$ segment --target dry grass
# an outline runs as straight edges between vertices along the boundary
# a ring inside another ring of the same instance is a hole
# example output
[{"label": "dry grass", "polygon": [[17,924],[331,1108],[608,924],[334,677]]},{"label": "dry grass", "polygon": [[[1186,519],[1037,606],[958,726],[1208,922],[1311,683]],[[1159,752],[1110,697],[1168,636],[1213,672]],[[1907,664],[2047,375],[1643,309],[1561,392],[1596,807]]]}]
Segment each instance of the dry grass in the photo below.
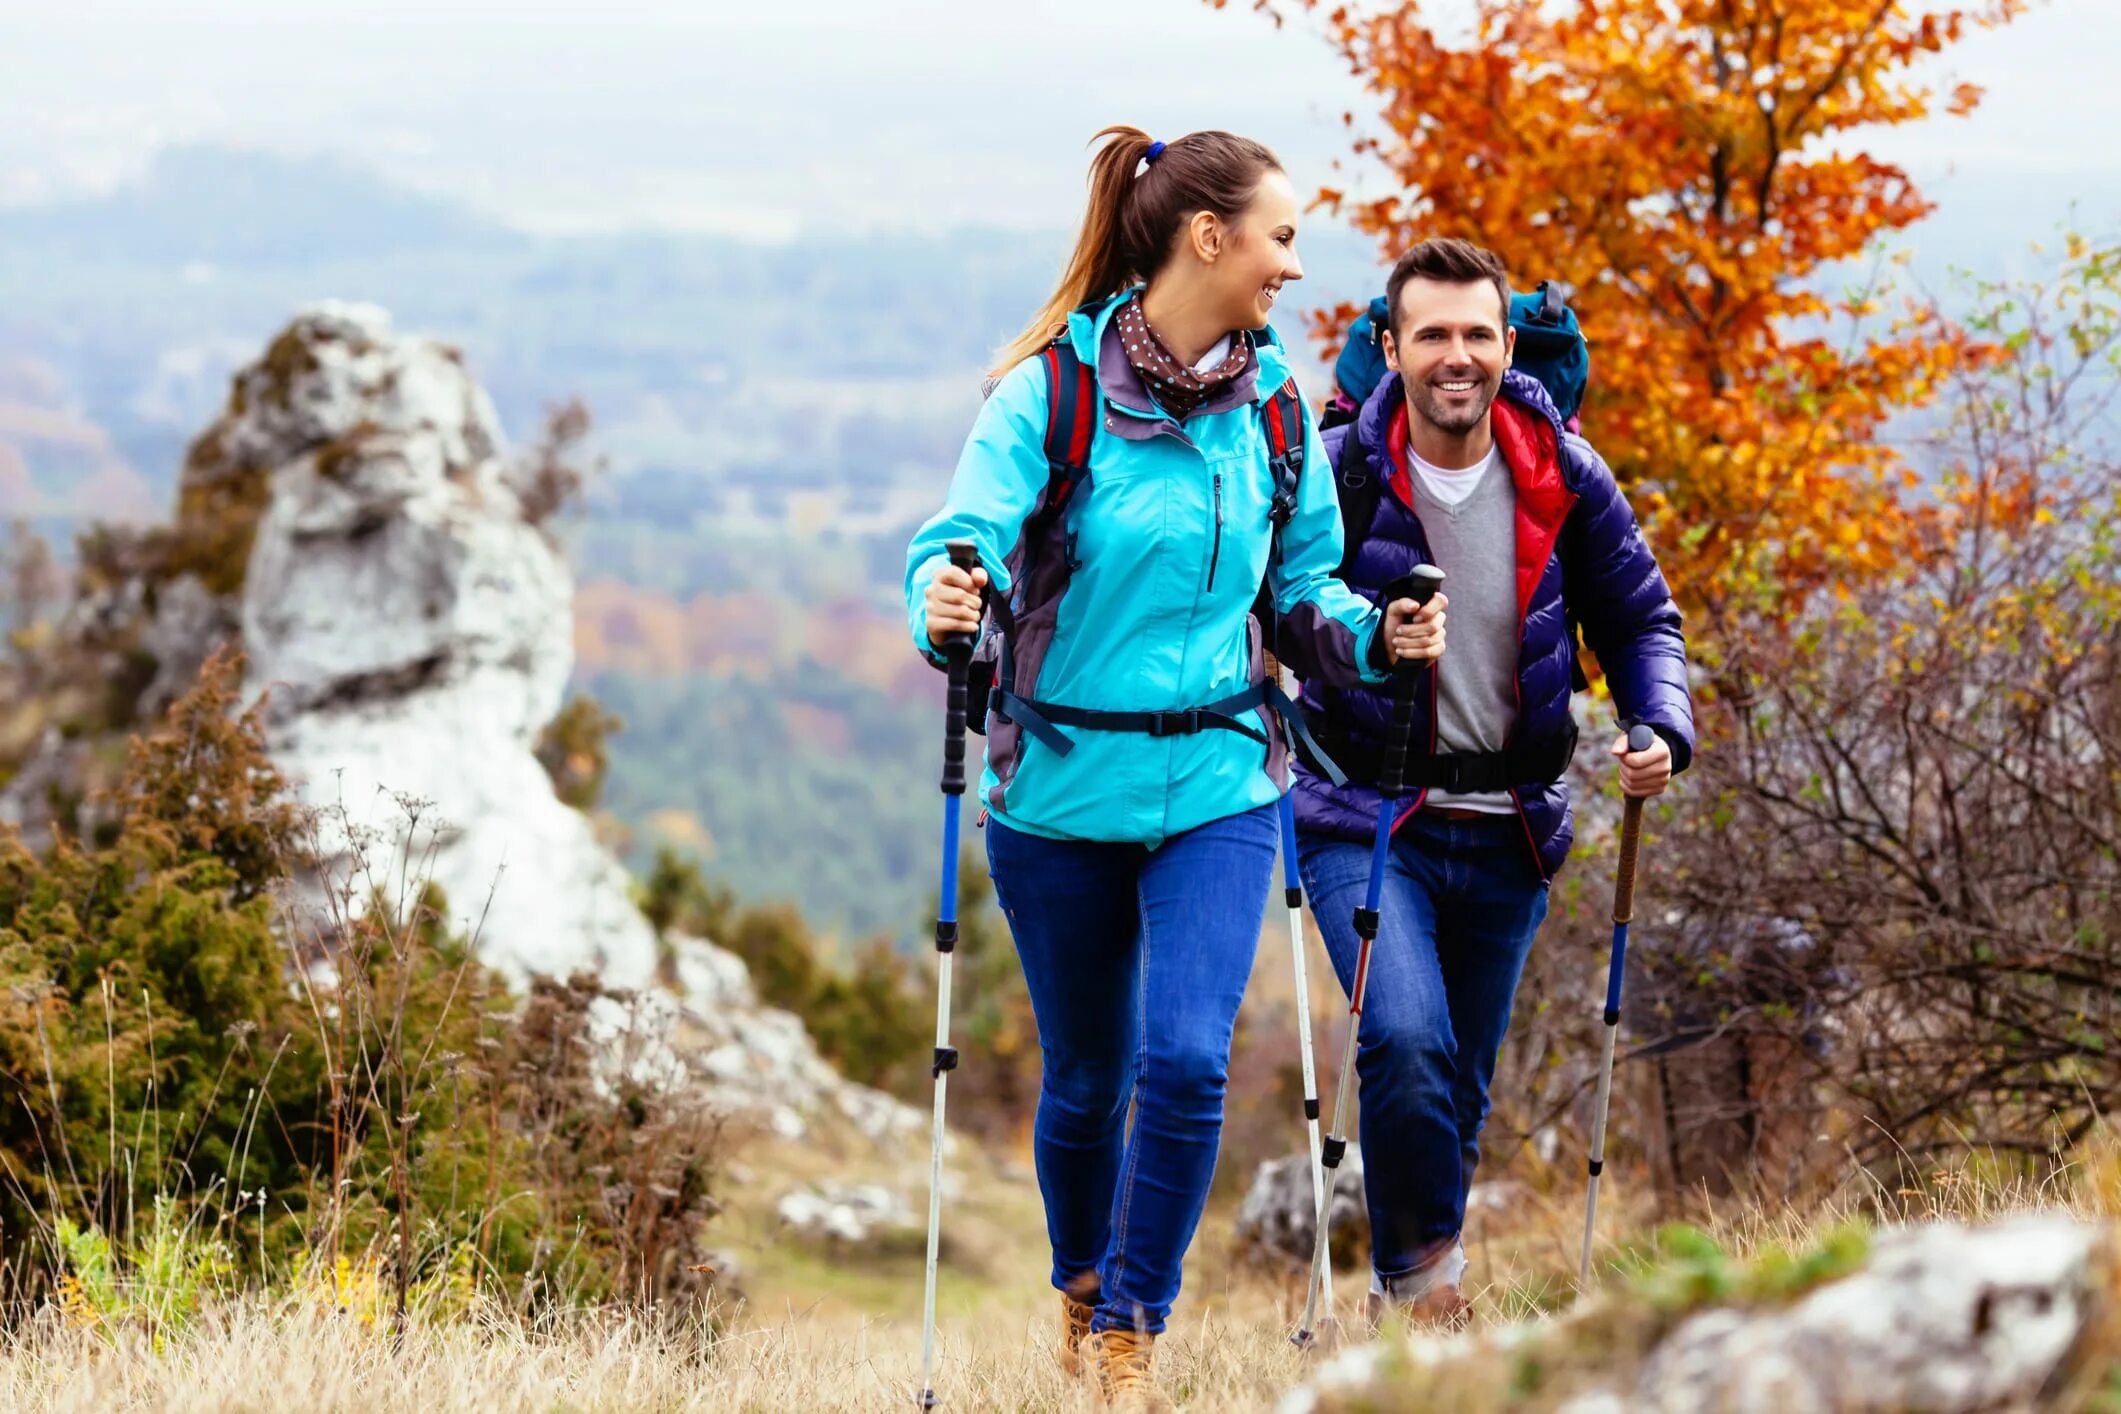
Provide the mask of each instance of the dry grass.
[{"label": "dry grass", "polygon": [[[637,1318],[599,1311],[527,1324],[500,1311],[415,1322],[402,1339],[351,1317],[257,1296],[211,1306],[192,1327],[155,1339],[143,1330],[85,1330],[48,1314],[0,1346],[0,1409],[51,1411],[349,1410],[365,1414],[449,1414],[462,1410],[873,1410],[907,1406],[918,1382],[920,1258],[917,1240],[856,1256],[786,1240],[770,1217],[770,1200],[798,1180],[878,1176],[880,1160],[819,1140],[747,1154],[753,1176],[718,1230],[745,1263],[750,1304],[723,1316],[720,1332],[662,1330]],[[1055,1368],[1050,1353],[1054,1298],[1046,1285],[1036,1189],[1023,1172],[968,1154],[964,1190],[948,1217],[954,1260],[944,1290],[938,1389],[947,1409],[1076,1410],[1092,1406]],[[1286,1341],[1298,1287],[1232,1265],[1229,1211],[1216,1210],[1205,1224],[1159,1361],[1167,1382],[1189,1410],[1268,1411],[1304,1376],[1308,1359]],[[2121,1146],[2103,1139],[2068,1174],[2042,1186],[2001,1178],[1973,1153],[1918,1191],[1866,1194],[1860,1183],[1817,1211],[1742,1209],[1717,1215],[1711,1230],[1734,1259],[1804,1247],[1851,1214],[1861,1199],[1893,1218],[1984,1218],[2030,1206],[2107,1217],[2121,1210]],[[1549,1198],[1528,1193],[1509,1216],[1472,1233],[1470,1284],[1483,1325],[1520,1319],[1570,1303],[1579,1194],[1562,1189]],[[1510,1397],[1478,1371],[1465,1369],[1451,1408],[1502,1409]],[[1623,1182],[1611,1191],[1612,1236],[1644,1232],[1647,1215]],[[1353,1273],[1343,1273],[1344,1315],[1361,1299]]]}]

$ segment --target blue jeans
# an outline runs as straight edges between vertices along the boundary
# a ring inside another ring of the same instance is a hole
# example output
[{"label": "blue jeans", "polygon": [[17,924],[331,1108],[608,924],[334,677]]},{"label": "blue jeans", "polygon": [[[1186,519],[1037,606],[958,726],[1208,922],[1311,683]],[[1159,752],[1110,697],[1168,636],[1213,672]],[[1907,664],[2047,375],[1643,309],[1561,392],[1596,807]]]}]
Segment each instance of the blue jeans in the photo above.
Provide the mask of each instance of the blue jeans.
[{"label": "blue jeans", "polygon": [[[1386,1288],[1447,1255],[1458,1240],[1488,1104],[1488,1089],[1525,960],[1548,907],[1548,892],[1516,816],[1459,821],[1418,813],[1396,831],[1388,862],[1359,1033],[1360,1129],[1374,1268]],[[1368,845],[1308,835],[1299,838],[1299,854],[1306,890],[1344,991],[1352,984],[1358,949],[1352,911],[1364,902],[1372,852]]]},{"label": "blue jeans", "polygon": [[1182,1260],[1203,1211],[1217,1155],[1232,1034],[1258,942],[1279,839],[1278,815],[1271,805],[1201,826],[1150,849],[1134,844],[1054,841],[988,822],[987,839],[992,878],[1024,968],[1040,1035],[1044,1067],[1034,1132],[1034,1153],[1053,1255],[1052,1282],[1062,1290],[1092,1272],[1101,1286],[1092,1328],[1161,1331],[1179,1289]]}]

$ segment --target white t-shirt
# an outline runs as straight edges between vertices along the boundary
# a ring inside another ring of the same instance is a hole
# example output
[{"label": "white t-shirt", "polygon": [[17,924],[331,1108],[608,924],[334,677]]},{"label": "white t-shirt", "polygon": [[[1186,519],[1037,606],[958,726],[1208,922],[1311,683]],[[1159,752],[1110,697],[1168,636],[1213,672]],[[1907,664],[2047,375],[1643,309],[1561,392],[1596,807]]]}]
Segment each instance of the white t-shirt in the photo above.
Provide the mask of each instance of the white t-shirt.
[{"label": "white t-shirt", "polygon": [[1466,500],[1478,487],[1485,476],[1501,462],[1499,445],[1491,444],[1490,451],[1482,460],[1469,467],[1461,469],[1442,468],[1426,461],[1409,447],[1407,451],[1407,459],[1414,475],[1419,476],[1430,496],[1445,506],[1457,506]]}]

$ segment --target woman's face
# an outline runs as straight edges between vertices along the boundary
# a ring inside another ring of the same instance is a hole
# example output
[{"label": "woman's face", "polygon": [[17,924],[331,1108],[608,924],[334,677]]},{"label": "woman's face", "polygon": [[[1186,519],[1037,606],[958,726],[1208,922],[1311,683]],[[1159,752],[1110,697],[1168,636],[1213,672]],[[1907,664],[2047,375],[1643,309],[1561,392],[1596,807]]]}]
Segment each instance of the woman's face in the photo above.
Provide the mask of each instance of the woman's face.
[{"label": "woman's face", "polygon": [[1268,323],[1283,285],[1303,278],[1303,268],[1295,252],[1299,210],[1294,188],[1285,173],[1272,169],[1265,174],[1250,204],[1234,222],[1222,228],[1220,248],[1208,270],[1229,328],[1259,329]]}]

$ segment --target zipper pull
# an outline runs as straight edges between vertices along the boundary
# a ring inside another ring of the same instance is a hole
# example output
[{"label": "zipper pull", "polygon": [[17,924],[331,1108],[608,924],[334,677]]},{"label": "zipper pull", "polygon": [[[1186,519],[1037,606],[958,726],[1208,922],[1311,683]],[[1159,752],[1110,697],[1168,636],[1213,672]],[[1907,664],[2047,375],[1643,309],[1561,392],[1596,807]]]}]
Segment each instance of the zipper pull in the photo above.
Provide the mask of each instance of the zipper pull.
[{"label": "zipper pull", "polygon": [[1219,472],[1213,476],[1214,515],[1214,534],[1207,588],[1210,592],[1214,588],[1219,557],[1223,525],[1223,501],[1222,496],[1223,478]]}]

